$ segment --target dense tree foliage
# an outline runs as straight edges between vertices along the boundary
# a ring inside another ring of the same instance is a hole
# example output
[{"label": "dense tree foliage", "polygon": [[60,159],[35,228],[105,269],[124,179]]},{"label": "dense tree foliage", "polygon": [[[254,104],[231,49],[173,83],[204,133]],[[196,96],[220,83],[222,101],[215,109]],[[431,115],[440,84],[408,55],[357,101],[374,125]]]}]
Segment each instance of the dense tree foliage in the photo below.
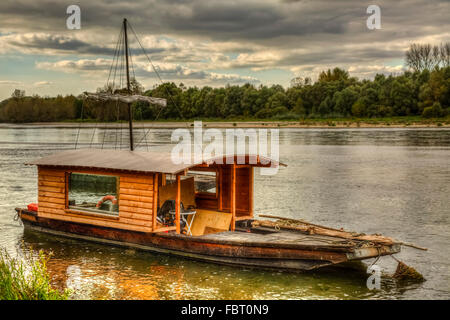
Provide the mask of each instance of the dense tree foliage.
[{"label": "dense tree foliage", "polygon": [[[357,117],[381,117],[422,115],[424,117],[439,117],[450,115],[450,67],[437,66],[431,71],[425,69],[421,71],[407,72],[396,76],[379,74],[372,80],[359,80],[349,75],[347,71],[337,68],[320,73],[317,81],[313,82],[309,79],[296,78],[292,80],[290,88],[286,89],[279,85],[270,86],[256,86],[249,84],[216,88],[206,86],[202,88],[192,87],[188,88],[182,84],[165,83],[143,93],[147,95],[164,98],[168,101],[167,107],[163,109],[142,103],[134,104],[134,119],[139,120],[172,119],[266,119],[281,120],[285,119]],[[96,102],[81,101],[79,97],[69,96],[58,96],[53,98],[34,96],[25,96],[24,92],[16,90],[11,97],[0,103],[0,121],[7,122],[57,121],[79,119],[83,113],[83,119],[93,119],[102,121],[127,120],[126,108],[115,103],[103,104]],[[144,90],[136,83],[136,91]]]}]

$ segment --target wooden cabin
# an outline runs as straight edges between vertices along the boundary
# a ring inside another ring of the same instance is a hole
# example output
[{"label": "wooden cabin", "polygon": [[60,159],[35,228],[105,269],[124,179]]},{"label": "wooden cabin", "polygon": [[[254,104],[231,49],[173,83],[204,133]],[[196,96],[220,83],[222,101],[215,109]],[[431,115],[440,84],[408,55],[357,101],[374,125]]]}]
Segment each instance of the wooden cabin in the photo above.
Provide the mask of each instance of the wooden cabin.
[{"label": "wooden cabin", "polygon": [[[105,227],[143,232],[157,232],[172,231],[183,233],[180,220],[180,204],[196,212],[191,225],[190,235],[200,235],[234,229],[237,221],[253,218],[253,193],[254,167],[267,167],[273,165],[270,159],[257,156],[244,156],[245,164],[237,164],[237,156],[212,159],[193,164],[174,164],[171,160],[170,153],[159,153],[116,150],[81,149],[62,152],[42,158],[31,163],[38,166],[38,217]],[[175,216],[173,225],[165,225],[157,219],[158,210],[166,200],[175,200]]]}]

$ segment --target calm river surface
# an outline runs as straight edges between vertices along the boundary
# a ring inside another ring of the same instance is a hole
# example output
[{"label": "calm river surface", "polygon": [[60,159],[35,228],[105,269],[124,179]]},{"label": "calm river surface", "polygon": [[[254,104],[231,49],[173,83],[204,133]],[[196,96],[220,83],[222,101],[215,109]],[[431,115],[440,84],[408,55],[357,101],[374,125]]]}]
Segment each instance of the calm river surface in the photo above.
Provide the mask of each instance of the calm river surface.
[{"label": "calm river surface", "polygon": [[[262,176],[255,172],[255,212],[303,219],[322,224],[368,233],[379,233],[429,248],[428,253],[405,247],[397,257],[423,274],[428,281],[420,284],[395,282],[388,276],[395,271],[396,264],[391,257],[383,257],[377,263],[383,270],[381,290],[369,291],[366,286],[366,274],[345,270],[296,274],[261,271],[202,263],[161,255],[71,240],[27,231],[14,219],[14,208],[37,201],[36,167],[23,165],[26,161],[64,149],[73,149],[78,131],[76,128],[31,128],[27,129],[1,128],[0,133],[0,245],[14,255],[32,247],[33,253],[41,249],[54,252],[48,266],[56,286],[66,285],[67,278],[76,290],[72,298],[81,299],[450,299],[450,293],[450,130],[440,129],[280,129],[280,160],[289,165],[274,176]],[[85,128],[80,131],[79,146],[87,146],[91,143],[105,146],[116,141],[114,130],[91,129]],[[171,129],[152,129],[140,145],[145,148],[158,148],[170,143]],[[145,131],[137,131],[137,142],[143,137]]]}]

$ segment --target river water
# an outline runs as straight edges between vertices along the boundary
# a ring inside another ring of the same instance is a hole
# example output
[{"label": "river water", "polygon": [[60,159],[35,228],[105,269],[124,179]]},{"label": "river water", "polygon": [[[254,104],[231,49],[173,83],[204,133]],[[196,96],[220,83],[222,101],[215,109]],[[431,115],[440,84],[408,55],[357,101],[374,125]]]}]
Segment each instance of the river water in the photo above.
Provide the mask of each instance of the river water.
[{"label": "river water", "polygon": [[[450,129],[279,129],[280,160],[288,165],[273,176],[255,175],[255,212],[303,219],[317,223],[367,233],[379,233],[429,248],[426,252],[404,247],[397,257],[423,274],[427,281],[416,283],[394,281],[390,276],[395,271],[396,263],[391,257],[384,257],[375,263],[382,268],[381,289],[370,291],[366,286],[367,274],[344,269],[320,271],[298,274],[255,270],[202,263],[164,255],[94,244],[26,231],[14,217],[14,208],[37,201],[36,167],[23,165],[26,161],[64,149],[72,149],[78,136],[78,147],[85,147],[91,144],[107,147],[117,144],[118,130],[62,128],[1,128],[0,133],[0,245],[14,256],[30,249],[33,254],[42,249],[53,254],[48,267],[55,285],[60,287],[68,283],[75,290],[72,297],[76,299],[450,299],[449,258],[450,232]],[[137,130],[136,135],[142,149],[155,149],[169,145],[172,129],[153,129],[149,132]]]}]

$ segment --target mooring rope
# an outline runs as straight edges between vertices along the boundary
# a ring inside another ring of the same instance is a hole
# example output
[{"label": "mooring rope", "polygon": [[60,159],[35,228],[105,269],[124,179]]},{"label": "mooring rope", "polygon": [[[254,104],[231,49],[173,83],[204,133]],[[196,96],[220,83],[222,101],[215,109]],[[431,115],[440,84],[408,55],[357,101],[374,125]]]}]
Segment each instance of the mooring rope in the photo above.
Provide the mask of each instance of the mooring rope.
[{"label": "mooring rope", "polygon": [[22,214],[22,209],[18,210],[20,211],[16,211],[16,213],[14,217],[13,218],[14,221],[19,221],[20,225],[23,225],[23,223],[21,219],[20,218]]}]

